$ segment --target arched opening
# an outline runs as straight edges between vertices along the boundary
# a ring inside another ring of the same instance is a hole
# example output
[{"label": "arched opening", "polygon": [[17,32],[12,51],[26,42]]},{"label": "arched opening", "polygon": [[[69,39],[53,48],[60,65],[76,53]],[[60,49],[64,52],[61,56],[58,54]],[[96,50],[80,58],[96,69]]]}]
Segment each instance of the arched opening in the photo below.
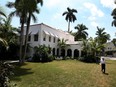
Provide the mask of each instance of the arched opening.
[{"label": "arched opening", "polygon": [[79,51],[80,50],[76,49],[74,51],[74,58],[80,57],[79,56]]},{"label": "arched opening", "polygon": [[59,48],[57,48],[57,56],[59,56]]},{"label": "arched opening", "polygon": [[61,56],[64,57],[65,55],[65,49],[61,49]]},{"label": "arched opening", "polygon": [[73,50],[69,49],[67,51],[67,56],[71,57],[72,55],[72,51]]},{"label": "arched opening", "polygon": [[55,56],[55,48],[53,48],[52,53],[53,51],[53,56]]}]

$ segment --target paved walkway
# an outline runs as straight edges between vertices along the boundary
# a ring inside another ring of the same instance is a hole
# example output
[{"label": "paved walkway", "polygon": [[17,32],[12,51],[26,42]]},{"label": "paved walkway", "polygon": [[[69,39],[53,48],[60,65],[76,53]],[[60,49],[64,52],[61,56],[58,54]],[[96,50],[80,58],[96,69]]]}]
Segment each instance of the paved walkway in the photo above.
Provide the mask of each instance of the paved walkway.
[{"label": "paved walkway", "polygon": [[107,57],[101,56],[101,58],[104,58],[110,60],[116,60],[116,57]]},{"label": "paved walkway", "polygon": [[6,61],[6,63],[16,63],[20,61],[18,60],[12,60],[14,61],[10,60],[12,61]]}]

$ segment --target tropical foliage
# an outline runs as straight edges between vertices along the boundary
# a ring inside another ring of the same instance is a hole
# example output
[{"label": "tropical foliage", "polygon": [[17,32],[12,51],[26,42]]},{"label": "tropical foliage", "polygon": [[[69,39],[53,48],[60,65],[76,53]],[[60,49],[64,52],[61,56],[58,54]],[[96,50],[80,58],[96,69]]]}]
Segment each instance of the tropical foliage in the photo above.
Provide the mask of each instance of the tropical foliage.
[{"label": "tropical foliage", "polygon": [[12,74],[13,76],[13,68],[14,68],[11,64],[1,61],[0,62],[0,87],[15,87],[13,86],[17,84],[15,84],[11,86],[10,82],[10,78],[9,78]]},{"label": "tropical foliage", "polygon": [[84,25],[82,24],[77,24],[79,25],[75,26],[75,29],[77,29],[77,32],[75,34],[75,41],[82,40],[82,39],[86,39],[88,35],[89,34],[85,31],[89,29]]},{"label": "tropical foliage", "polygon": [[40,46],[35,46],[34,48],[35,52],[33,56],[32,61],[39,62],[49,62],[53,60],[55,58],[49,54],[51,53],[51,48],[44,45],[38,45]]},{"label": "tropical foliage", "polygon": [[111,14],[111,16],[113,16],[112,26],[115,26],[116,28],[116,8],[114,9],[113,10]]},{"label": "tropical foliage", "polygon": [[64,49],[69,46],[69,45],[65,43],[69,40],[67,39],[65,40],[64,38],[58,41],[58,46],[62,49]]},{"label": "tropical foliage", "polygon": [[[9,17],[5,18],[4,19],[3,17],[2,22],[0,26],[0,38],[2,39],[0,39],[3,44],[0,44],[0,56],[1,54],[0,59],[4,60],[8,59],[6,60],[11,59],[16,59],[16,56],[18,59],[17,55],[18,49],[17,38],[18,40],[18,29],[11,26],[11,18]],[[5,54],[7,55],[4,55]]]},{"label": "tropical foliage", "polygon": [[68,7],[67,6],[67,11],[66,11],[62,14],[63,16],[66,15],[65,19],[68,23],[68,32],[70,32],[70,22],[75,22],[73,21],[77,20],[75,15],[73,14],[78,12],[77,11],[76,9],[71,9]]},{"label": "tropical foliage", "polygon": [[96,40],[97,38],[98,44],[103,44],[107,42],[109,39],[110,41],[110,35],[108,34],[104,31],[105,29],[106,28],[101,28],[97,27],[96,36],[97,34]]},{"label": "tropical foliage", "polygon": [[[19,17],[20,19],[21,27],[20,42],[20,61],[21,63],[24,62],[26,54],[27,46],[28,35],[30,23],[31,21],[31,16],[35,22],[36,20],[36,18],[34,14],[33,15],[34,12],[39,13],[39,9],[38,9],[37,5],[39,2],[42,6],[43,2],[43,0],[17,0],[14,2],[10,2],[6,5],[11,8],[15,8],[15,11],[10,14],[11,16],[11,17],[15,15]],[[25,41],[24,41],[23,37],[24,33],[24,24],[27,24],[26,32]],[[23,53],[23,40],[25,43],[24,50],[24,55],[23,55],[22,51]]]},{"label": "tropical foliage", "polygon": [[83,38],[83,42],[82,47],[84,53],[85,51],[86,55],[84,55],[84,57],[79,60],[81,60],[87,62],[98,62],[99,57],[96,56],[100,56],[100,52],[101,54],[103,47],[104,49],[104,44],[99,45],[96,39],[91,37],[89,39],[85,40]]}]

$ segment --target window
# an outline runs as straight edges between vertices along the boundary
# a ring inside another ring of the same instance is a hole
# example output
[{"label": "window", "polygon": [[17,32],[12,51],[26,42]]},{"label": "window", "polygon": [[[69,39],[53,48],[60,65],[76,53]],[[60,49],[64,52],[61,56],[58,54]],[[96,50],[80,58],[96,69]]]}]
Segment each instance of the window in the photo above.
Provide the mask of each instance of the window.
[{"label": "window", "polygon": [[49,42],[51,42],[51,36],[49,36]]},{"label": "window", "polygon": [[46,41],[46,35],[43,35],[43,41]]},{"label": "window", "polygon": [[43,38],[43,41],[46,41],[45,35]]},{"label": "window", "polygon": [[35,34],[34,37],[34,41],[38,41],[38,34]]},{"label": "window", "polygon": [[58,39],[58,43],[60,41],[59,37]]},{"label": "window", "polygon": [[31,41],[31,36],[29,34],[28,38],[28,41]]},{"label": "window", "polygon": [[55,42],[55,36],[54,38],[54,44]]}]

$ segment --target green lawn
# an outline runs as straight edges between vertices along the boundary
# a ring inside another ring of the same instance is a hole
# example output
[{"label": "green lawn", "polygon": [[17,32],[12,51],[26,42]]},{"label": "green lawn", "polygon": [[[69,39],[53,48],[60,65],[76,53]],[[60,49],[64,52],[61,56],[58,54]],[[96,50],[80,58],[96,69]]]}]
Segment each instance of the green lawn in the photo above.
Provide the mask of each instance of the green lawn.
[{"label": "green lawn", "polygon": [[14,71],[15,72],[15,76],[12,77],[12,83],[16,83],[17,85],[17,87],[116,87],[116,61],[106,61],[107,65],[107,68],[106,73],[108,73],[108,75],[106,74],[102,74],[101,72],[100,65],[92,63],[85,63],[75,60],[63,60],[59,61],[55,61],[47,63],[34,63],[26,62],[25,65],[19,67],[19,66],[16,67]]}]

